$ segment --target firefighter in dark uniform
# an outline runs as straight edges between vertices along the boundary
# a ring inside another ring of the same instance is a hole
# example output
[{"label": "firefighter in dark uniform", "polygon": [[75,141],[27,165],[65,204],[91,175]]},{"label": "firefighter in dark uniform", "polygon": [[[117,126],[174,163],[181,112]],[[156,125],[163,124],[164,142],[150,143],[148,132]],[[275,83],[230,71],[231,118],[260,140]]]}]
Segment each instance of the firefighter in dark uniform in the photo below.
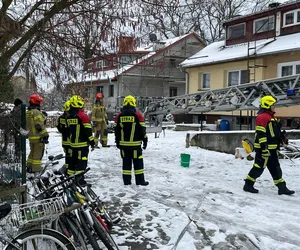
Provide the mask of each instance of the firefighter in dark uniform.
[{"label": "firefighter in dark uniform", "polygon": [[93,106],[92,111],[91,119],[93,123],[94,129],[94,133],[95,147],[98,147],[98,143],[99,137],[100,135],[100,139],[102,147],[107,147],[107,140],[108,130],[107,132],[108,119],[106,109],[103,103],[103,97],[102,93],[97,93],[96,98],[95,105]]},{"label": "firefighter in dark uniform", "polygon": [[32,94],[29,99],[29,105],[28,109],[26,113],[26,128],[28,132],[29,130],[28,136],[30,147],[30,152],[27,159],[27,171],[31,173],[37,172],[41,171],[41,160],[44,153],[45,143],[48,143],[49,134],[45,128],[45,118],[40,110],[40,106],[43,102],[43,98],[38,94]]},{"label": "firefighter in dark uniform", "polygon": [[[89,150],[90,145],[93,151],[95,144],[94,139],[92,133],[92,128],[90,120],[88,116],[83,110],[84,102],[80,96],[76,95],[70,98],[70,107],[69,114],[66,119],[67,127],[69,131],[70,140],[71,156],[71,162],[68,168],[67,173],[69,175],[78,174],[76,173],[84,172],[87,167],[88,156]],[[86,183],[83,176],[79,182],[81,185],[85,185]]]},{"label": "firefighter in dark uniform", "polygon": [[121,156],[123,163],[123,179],[124,185],[131,185],[131,177],[132,161],[134,166],[135,181],[137,185],[147,186],[150,182],[145,181],[144,174],[144,168],[142,152],[141,144],[143,143],[143,149],[145,150],[147,146],[148,139],[146,133],[146,128],[144,118],[140,111],[136,111],[136,101],[134,97],[129,95],[125,97],[123,104],[122,112],[118,114],[115,120],[115,139],[117,147],[120,149]]},{"label": "firefighter in dark uniform", "polygon": [[254,146],[256,154],[254,164],[252,168],[246,177],[245,184],[243,188],[244,191],[252,193],[257,193],[260,191],[253,187],[255,182],[257,178],[261,176],[266,166],[267,167],[273,179],[274,184],[278,187],[278,195],[290,195],[295,193],[294,191],[290,190],[286,187],[286,183],[282,177],[282,171],[279,163],[278,156],[278,151],[282,142],[288,142],[284,134],[281,130],[281,123],[274,117],[275,111],[275,107],[276,99],[271,96],[263,96],[260,101],[260,110],[258,111],[258,115],[256,119],[256,126]]},{"label": "firefighter in dark uniform", "polygon": [[70,142],[69,133],[66,122],[66,119],[69,114],[70,106],[70,101],[68,100],[64,105],[64,113],[58,118],[57,122],[57,126],[56,126],[58,130],[62,135],[62,145],[65,155],[65,164],[66,170],[67,170],[70,164],[71,159],[71,155]]}]

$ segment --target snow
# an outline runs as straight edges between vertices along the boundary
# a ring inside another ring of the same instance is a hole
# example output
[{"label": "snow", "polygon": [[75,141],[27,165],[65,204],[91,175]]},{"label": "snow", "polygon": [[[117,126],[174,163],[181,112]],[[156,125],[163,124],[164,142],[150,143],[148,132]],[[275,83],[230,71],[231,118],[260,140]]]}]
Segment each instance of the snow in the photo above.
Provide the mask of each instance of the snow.
[{"label": "snow", "polygon": [[[204,65],[208,64],[226,62],[226,61],[242,59],[247,57],[248,53],[248,43],[243,43],[230,46],[225,46],[225,41],[219,41],[211,44],[204,48],[200,51],[180,64],[184,67],[188,67]],[[274,39],[274,38],[265,39],[256,41],[256,50],[250,50],[250,55],[256,52],[256,56],[261,56],[265,55],[283,53],[289,51],[295,50],[299,50],[300,44],[300,33],[290,34],[292,35],[279,36]],[[250,48],[255,47],[255,42],[250,42]]]},{"label": "snow", "polygon": [[[267,169],[254,186],[260,190],[259,194],[251,194],[243,191],[244,178],[252,166],[253,161],[235,159],[234,155],[211,151],[196,147],[185,148],[185,135],[196,131],[180,131],[166,130],[164,137],[161,133],[158,139],[152,134],[148,134],[149,140],[148,147],[143,153],[145,169],[145,177],[151,184],[146,187],[133,185],[124,187],[122,180],[122,163],[119,150],[115,147],[97,149],[90,153],[88,165],[92,169],[87,174],[87,179],[106,204],[109,211],[122,217],[122,221],[115,226],[113,237],[122,250],[135,250],[158,249],[164,250],[227,249],[293,250],[300,249],[300,215],[300,202],[299,198],[300,182],[299,159],[289,160],[280,160],[284,178],[289,188],[296,191],[295,196],[279,196]],[[47,129],[50,133],[49,143],[43,161],[45,161],[47,156],[62,153],[60,134],[54,129]],[[182,153],[191,154],[190,168],[184,168],[180,166],[180,157]],[[114,134],[108,134],[108,144],[114,144]],[[180,239],[177,248],[173,245]],[[179,238],[183,231],[183,237]]]}]

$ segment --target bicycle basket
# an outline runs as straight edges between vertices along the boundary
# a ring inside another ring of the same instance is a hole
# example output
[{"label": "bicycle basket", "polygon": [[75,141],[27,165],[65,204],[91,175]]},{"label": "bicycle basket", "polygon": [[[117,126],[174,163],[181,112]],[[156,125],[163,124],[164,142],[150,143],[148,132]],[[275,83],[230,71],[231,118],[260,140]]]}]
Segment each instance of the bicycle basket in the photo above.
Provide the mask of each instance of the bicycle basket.
[{"label": "bicycle basket", "polygon": [[7,223],[11,224],[14,227],[20,228],[29,227],[36,225],[48,223],[53,221],[59,217],[64,211],[64,205],[61,197],[52,198],[33,202],[18,205],[13,207],[11,213],[5,218]]}]

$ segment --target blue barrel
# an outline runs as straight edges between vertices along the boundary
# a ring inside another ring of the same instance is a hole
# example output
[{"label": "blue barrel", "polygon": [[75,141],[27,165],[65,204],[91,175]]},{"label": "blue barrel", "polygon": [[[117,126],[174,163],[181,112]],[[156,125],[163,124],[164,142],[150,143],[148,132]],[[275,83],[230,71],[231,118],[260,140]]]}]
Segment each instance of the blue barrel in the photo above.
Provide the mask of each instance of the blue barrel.
[{"label": "blue barrel", "polygon": [[227,120],[221,120],[220,123],[220,131],[229,131],[230,129],[229,121]]}]

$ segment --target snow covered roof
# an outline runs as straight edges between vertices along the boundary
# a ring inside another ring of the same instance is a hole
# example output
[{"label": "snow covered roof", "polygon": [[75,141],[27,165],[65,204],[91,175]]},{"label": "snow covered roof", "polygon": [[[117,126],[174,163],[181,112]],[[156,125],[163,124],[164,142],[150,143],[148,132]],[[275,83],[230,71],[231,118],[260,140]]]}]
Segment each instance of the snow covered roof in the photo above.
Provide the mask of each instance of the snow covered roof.
[{"label": "snow covered roof", "polygon": [[[248,43],[243,43],[229,46],[225,46],[225,41],[219,41],[211,44],[204,48],[200,51],[180,64],[184,67],[191,67],[203,65],[213,64],[225,62],[230,61],[234,61],[248,57]],[[274,38],[259,40],[256,41],[256,51],[257,56],[262,56],[266,55],[282,53],[295,50],[300,50],[300,33],[296,33],[296,34],[281,36]],[[255,41],[250,42],[250,48],[255,47]],[[255,51],[254,49],[250,50],[250,55],[252,55]]]},{"label": "snow covered roof", "polygon": [[136,51],[149,51],[149,53],[147,54],[135,61],[118,69],[103,70],[103,71],[91,73],[86,73],[82,76],[83,81],[88,82],[88,81],[107,80],[111,80],[118,76],[126,71],[126,72],[133,68],[137,65],[143,62],[151,57],[156,55],[156,54],[160,53],[177,42],[181,40],[194,33],[190,33],[182,36],[177,37],[159,41],[158,42],[162,44],[162,46],[159,50],[155,51],[154,50],[154,44],[151,45],[147,47],[141,47],[136,49]]}]

